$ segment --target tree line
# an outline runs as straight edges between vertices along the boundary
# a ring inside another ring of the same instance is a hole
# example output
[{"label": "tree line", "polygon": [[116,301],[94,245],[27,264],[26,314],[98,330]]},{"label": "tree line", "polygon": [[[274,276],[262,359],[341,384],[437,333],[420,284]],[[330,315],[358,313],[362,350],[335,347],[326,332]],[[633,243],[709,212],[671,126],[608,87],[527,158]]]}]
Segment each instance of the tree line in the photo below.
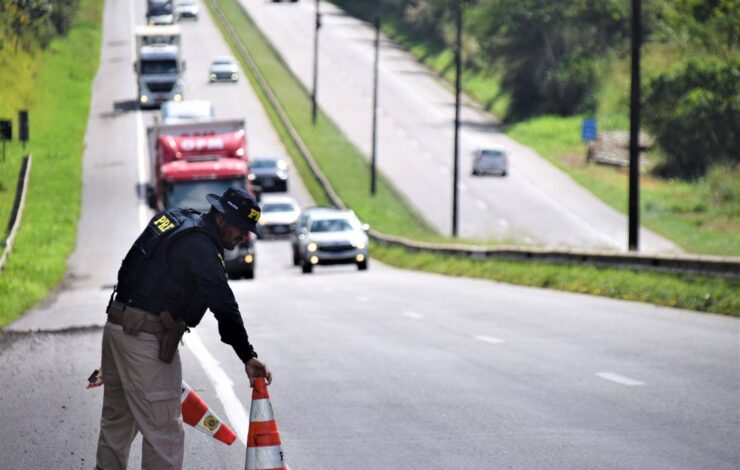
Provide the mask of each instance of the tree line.
[{"label": "tree line", "polygon": [[45,48],[55,36],[65,36],[71,28],[74,17],[79,7],[79,0],[0,0],[0,38],[5,38],[0,43],[0,47],[6,47],[9,42],[17,53],[19,47],[24,47],[27,51],[38,46]]},{"label": "tree line", "polygon": [[[454,21],[457,7],[464,8],[464,57],[466,68],[501,76],[501,90],[510,98],[506,121],[516,121],[547,114],[566,116],[596,113],[600,85],[612,61],[629,58],[631,27],[631,2],[627,0],[378,0],[371,2],[358,2],[354,0],[333,0],[339,6],[367,20],[378,14],[418,40],[422,40],[432,48],[450,48],[454,46]],[[664,176],[690,179],[702,176],[716,163],[735,165],[740,161],[740,141],[735,135],[740,119],[740,20],[740,2],[736,0],[654,0],[642,3],[643,44],[662,44],[679,51],[684,58],[664,70],[649,70],[643,83],[643,124],[655,137],[666,158],[657,171]]]}]

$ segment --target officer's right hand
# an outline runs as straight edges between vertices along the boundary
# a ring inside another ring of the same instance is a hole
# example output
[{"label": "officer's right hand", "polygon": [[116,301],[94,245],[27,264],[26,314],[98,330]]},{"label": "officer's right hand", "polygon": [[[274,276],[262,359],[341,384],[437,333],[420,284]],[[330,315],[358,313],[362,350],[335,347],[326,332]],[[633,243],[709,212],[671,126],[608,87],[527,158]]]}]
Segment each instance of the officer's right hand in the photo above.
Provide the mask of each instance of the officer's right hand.
[{"label": "officer's right hand", "polygon": [[264,377],[268,386],[272,380],[272,374],[267,365],[257,358],[251,358],[245,365],[245,370],[250,382],[250,387],[254,387],[254,379],[258,377]]}]

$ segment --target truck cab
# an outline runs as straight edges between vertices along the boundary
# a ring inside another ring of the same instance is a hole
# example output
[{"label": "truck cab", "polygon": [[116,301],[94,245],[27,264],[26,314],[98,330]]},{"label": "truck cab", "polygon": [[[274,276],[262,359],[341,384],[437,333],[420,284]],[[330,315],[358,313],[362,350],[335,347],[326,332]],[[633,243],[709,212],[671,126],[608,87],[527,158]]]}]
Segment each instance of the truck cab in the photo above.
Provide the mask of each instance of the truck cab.
[{"label": "truck cab", "polygon": [[156,107],[167,101],[181,101],[183,97],[183,89],[182,74],[185,69],[185,62],[182,58],[180,43],[180,27],[176,26],[154,26],[140,27],[136,29],[137,59],[133,69],[137,73],[138,95],[138,100],[141,107],[145,108]]},{"label": "truck cab", "polygon": [[172,0],[148,0],[147,5],[146,18],[147,24],[151,26],[162,25],[170,25],[175,23],[175,15],[174,6]]}]

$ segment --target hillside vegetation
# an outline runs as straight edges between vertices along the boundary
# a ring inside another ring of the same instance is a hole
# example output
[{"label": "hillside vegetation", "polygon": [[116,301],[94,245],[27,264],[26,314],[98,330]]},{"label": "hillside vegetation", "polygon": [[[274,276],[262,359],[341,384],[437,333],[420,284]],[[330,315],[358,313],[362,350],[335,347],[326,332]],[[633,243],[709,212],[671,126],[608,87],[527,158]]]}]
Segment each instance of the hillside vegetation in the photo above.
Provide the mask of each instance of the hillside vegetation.
[{"label": "hillside vegetation", "polygon": [[[74,246],[80,209],[81,175],[81,161],[89,108],[92,81],[98,67],[101,33],[102,0],[0,0],[0,119],[13,119],[13,141],[6,144],[7,159],[0,162],[0,230],[3,239],[16,186],[21,157],[27,153],[33,154],[33,160],[26,206],[12,253],[0,275],[0,327],[4,326],[41,299],[63,279],[67,258]],[[17,112],[22,109],[29,111],[30,140],[24,149],[18,141]]]}]

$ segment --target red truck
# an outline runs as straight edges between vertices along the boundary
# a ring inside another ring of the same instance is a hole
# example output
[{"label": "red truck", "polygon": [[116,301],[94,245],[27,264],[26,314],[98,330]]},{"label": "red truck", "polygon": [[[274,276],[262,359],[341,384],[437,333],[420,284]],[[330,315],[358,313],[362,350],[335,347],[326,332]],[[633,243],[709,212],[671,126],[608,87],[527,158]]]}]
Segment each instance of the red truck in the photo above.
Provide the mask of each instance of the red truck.
[{"label": "red truck", "polygon": [[[151,163],[151,183],[147,188],[147,199],[150,207],[158,211],[172,207],[189,207],[204,213],[211,209],[205,198],[208,193],[221,194],[229,187],[244,188],[251,192],[252,188],[248,179],[249,165],[244,120],[212,120],[178,124],[160,124],[147,128]],[[251,280],[254,276],[254,242],[251,237],[245,243],[225,253],[227,272],[231,278],[244,277]]]}]

